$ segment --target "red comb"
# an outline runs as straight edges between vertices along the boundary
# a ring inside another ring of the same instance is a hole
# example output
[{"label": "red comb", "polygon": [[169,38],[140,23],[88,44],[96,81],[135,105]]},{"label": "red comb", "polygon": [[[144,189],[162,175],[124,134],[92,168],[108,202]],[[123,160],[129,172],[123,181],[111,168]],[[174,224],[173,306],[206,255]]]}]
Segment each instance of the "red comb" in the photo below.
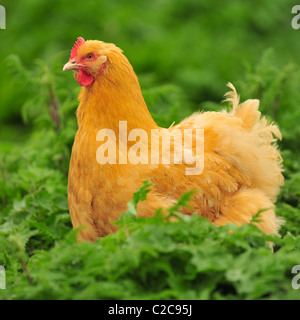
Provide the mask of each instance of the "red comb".
[{"label": "red comb", "polygon": [[85,43],[85,40],[81,37],[79,37],[73,47],[71,51],[71,58],[69,59],[73,59],[77,57],[77,51],[81,45]]}]

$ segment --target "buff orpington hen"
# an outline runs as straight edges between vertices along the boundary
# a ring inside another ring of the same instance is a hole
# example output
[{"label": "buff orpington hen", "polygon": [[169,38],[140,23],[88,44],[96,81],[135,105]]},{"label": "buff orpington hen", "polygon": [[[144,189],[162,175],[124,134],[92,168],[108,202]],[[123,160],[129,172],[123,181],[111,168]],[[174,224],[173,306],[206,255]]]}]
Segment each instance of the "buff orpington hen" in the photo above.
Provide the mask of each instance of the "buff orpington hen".
[{"label": "buff orpington hen", "polygon": [[[218,226],[230,223],[240,225],[249,223],[256,214],[261,211],[257,226],[267,234],[277,234],[282,220],[275,215],[274,206],[280,187],[283,183],[282,168],[282,160],[276,145],[276,138],[282,138],[277,126],[267,121],[258,110],[259,100],[248,100],[239,105],[239,98],[233,85],[229,84],[231,90],[226,96],[231,105],[231,111],[195,113],[180,123],[167,129],[159,128],[151,116],[144,100],[136,74],[121,49],[113,44],[92,40],[86,41],[80,36],[72,49],[70,59],[62,71],[73,70],[75,78],[81,87],[77,112],[78,129],[73,146],[68,179],[68,202],[73,228],[83,227],[78,233],[78,241],[92,241],[116,231],[118,227],[110,222],[117,220],[127,209],[127,204],[144,180],[150,180],[152,186],[146,200],[138,203],[137,210],[138,217],[150,217],[160,208],[164,212],[178,200],[183,193],[196,190],[191,198],[190,207],[181,209],[183,214],[198,214]],[[181,145],[175,144],[176,138],[182,138],[181,132],[188,142]],[[168,151],[163,145],[162,139],[167,136],[170,142]],[[152,141],[149,137],[159,131],[162,137]],[[160,153],[153,156],[150,150],[154,145]],[[161,159],[166,155],[170,155],[170,162]],[[192,172],[196,168],[199,172]]]}]

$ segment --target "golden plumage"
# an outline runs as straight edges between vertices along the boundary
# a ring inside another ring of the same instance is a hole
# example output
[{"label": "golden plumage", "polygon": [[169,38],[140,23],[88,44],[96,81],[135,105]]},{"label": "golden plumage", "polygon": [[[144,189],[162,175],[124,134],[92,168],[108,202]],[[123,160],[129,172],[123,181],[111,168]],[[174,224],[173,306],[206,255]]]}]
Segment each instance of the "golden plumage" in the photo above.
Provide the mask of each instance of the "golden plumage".
[{"label": "golden plumage", "polygon": [[[148,217],[154,214],[158,208],[166,209],[176,202],[183,193],[193,189],[198,191],[193,195],[190,209],[183,209],[184,215],[196,212],[218,226],[231,222],[239,225],[250,222],[253,216],[259,211],[265,209],[261,214],[258,227],[267,234],[277,233],[280,223],[274,212],[274,203],[283,182],[282,169],[282,160],[275,144],[275,138],[281,138],[278,128],[273,124],[268,123],[258,110],[259,100],[248,100],[241,104],[234,87],[229,83],[230,90],[227,100],[233,105],[230,111],[196,113],[170,129],[176,129],[199,128],[204,129],[204,169],[201,175],[186,175],[186,164],[155,165],[149,164],[110,164],[100,165],[96,159],[96,153],[101,143],[96,140],[97,132],[102,128],[112,129],[118,137],[119,129],[119,121],[127,121],[127,131],[137,128],[143,129],[150,135],[150,129],[158,129],[147,108],[136,76],[128,60],[116,46],[99,41],[87,41],[78,48],[77,61],[91,52],[99,58],[93,63],[88,62],[88,73],[94,77],[94,82],[90,85],[82,87],[79,97],[80,103],[77,111],[78,129],[73,147],[69,170],[68,201],[73,227],[87,226],[79,232],[79,240],[92,241],[116,231],[116,226],[109,222],[118,220],[121,213],[125,212],[134,192],[141,186],[143,180],[150,179],[153,184],[146,201],[138,203],[138,216]],[[134,142],[127,142],[129,148]],[[117,159],[119,158],[117,145]]]}]

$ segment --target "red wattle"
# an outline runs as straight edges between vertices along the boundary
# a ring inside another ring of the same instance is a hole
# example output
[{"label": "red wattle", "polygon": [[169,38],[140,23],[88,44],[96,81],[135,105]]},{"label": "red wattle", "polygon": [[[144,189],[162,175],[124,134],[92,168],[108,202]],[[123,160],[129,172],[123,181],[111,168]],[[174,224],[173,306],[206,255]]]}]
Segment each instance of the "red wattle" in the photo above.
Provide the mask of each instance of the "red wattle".
[{"label": "red wattle", "polygon": [[93,83],[94,79],[94,77],[86,72],[80,68],[78,73],[79,74],[75,73],[75,78],[80,86],[87,86]]}]

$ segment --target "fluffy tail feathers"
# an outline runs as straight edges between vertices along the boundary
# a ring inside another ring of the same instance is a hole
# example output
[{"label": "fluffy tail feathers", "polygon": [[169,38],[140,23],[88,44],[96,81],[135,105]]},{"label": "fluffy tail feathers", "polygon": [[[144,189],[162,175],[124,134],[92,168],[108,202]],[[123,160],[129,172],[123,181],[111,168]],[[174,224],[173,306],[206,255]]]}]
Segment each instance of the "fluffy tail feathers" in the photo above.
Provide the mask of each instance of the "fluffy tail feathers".
[{"label": "fluffy tail feathers", "polygon": [[261,112],[258,110],[259,106],[259,99],[249,99],[244,102],[240,104],[240,98],[236,91],[236,90],[232,83],[229,82],[227,85],[232,91],[227,92],[225,95],[227,98],[223,101],[226,101],[232,104],[232,109],[230,113],[231,114],[241,119],[244,125],[248,129],[254,129],[259,131],[260,133],[265,132],[269,137],[271,141],[275,141],[277,139],[273,139],[273,135],[278,139],[282,139],[281,133],[278,127],[272,123],[270,125],[264,116],[261,120]]},{"label": "fluffy tail feathers", "polygon": [[279,191],[279,187],[284,184],[284,179],[282,173],[282,158],[278,150],[277,143],[277,139],[282,139],[281,133],[278,127],[273,123],[269,123],[265,117],[261,117],[261,112],[258,110],[259,106],[259,100],[255,99],[249,99],[242,103],[239,102],[239,97],[234,86],[230,83],[228,83],[228,87],[232,90],[225,94],[227,102],[231,103],[232,107],[230,114],[240,119],[243,127],[249,132],[248,145],[245,145],[246,150],[249,155],[254,157],[256,164],[256,166],[249,172],[254,171],[253,178],[256,185],[259,189],[263,190],[270,200],[274,202]]}]

